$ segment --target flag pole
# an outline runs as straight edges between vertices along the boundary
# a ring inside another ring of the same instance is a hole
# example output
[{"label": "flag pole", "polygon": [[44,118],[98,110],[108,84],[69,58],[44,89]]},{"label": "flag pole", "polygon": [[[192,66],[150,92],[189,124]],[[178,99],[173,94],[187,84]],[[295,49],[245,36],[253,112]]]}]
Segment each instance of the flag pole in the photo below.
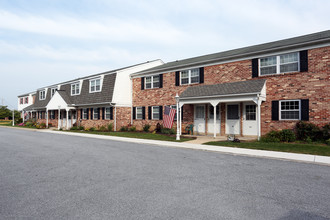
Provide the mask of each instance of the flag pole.
[{"label": "flag pole", "polygon": [[13,109],[12,116],[12,126],[14,126],[14,113],[15,109]]}]

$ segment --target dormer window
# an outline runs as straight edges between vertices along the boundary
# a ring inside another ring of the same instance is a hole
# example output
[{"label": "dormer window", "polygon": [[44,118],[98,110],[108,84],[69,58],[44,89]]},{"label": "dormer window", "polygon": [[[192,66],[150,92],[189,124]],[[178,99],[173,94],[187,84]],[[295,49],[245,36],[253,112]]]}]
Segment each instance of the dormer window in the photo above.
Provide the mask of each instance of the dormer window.
[{"label": "dormer window", "polygon": [[96,92],[100,92],[101,90],[101,80],[99,77],[98,79],[94,79],[90,80],[90,93]]},{"label": "dormer window", "polygon": [[80,83],[78,82],[71,84],[71,95],[79,95],[80,93]]},{"label": "dormer window", "polygon": [[45,100],[46,98],[46,94],[45,90],[43,90],[39,92],[39,100]]},{"label": "dormer window", "polygon": [[52,98],[57,90],[56,88],[51,88],[51,96]]}]

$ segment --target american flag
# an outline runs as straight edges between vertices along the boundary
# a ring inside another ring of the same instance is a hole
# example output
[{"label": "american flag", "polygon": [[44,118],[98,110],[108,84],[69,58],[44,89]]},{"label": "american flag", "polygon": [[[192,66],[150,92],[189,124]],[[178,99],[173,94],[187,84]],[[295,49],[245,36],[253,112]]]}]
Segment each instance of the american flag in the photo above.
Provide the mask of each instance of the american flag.
[{"label": "american flag", "polygon": [[176,113],[176,110],[169,107],[170,106],[165,106],[164,115],[163,125],[166,129],[167,128],[171,129],[173,125],[174,117]]}]

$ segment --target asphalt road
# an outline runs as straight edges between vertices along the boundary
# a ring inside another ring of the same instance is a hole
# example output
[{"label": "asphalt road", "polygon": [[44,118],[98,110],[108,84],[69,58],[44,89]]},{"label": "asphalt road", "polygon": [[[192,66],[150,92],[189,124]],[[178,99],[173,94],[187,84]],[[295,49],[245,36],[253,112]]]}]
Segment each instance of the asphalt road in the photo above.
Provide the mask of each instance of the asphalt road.
[{"label": "asphalt road", "polygon": [[146,145],[142,142],[138,144],[54,134],[0,127],[0,219],[255,219],[277,219],[281,220],[302,219],[330,219],[330,167],[305,163],[239,156],[195,150]]}]

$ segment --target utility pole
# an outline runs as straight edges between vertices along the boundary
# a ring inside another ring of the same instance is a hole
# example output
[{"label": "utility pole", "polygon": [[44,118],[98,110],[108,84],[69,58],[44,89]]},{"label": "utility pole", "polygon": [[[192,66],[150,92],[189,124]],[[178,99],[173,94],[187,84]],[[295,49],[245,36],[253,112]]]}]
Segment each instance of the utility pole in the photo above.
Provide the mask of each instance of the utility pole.
[{"label": "utility pole", "polygon": [[12,116],[12,126],[14,126],[14,113],[15,109],[13,109]]}]

